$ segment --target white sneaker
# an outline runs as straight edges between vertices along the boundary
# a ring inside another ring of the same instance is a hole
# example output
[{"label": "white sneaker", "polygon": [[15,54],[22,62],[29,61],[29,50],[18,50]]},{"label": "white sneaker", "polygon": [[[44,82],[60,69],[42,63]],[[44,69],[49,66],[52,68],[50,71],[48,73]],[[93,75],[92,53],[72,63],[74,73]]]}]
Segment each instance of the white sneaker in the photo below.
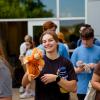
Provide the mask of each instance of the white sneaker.
[{"label": "white sneaker", "polygon": [[20,95],[20,99],[30,98],[34,96],[34,94],[32,93],[24,92],[24,93]]},{"label": "white sneaker", "polygon": [[24,87],[22,85],[19,89],[19,93],[24,93],[25,91]]},{"label": "white sneaker", "polygon": [[32,96],[35,96],[35,92],[33,91],[31,92]]}]

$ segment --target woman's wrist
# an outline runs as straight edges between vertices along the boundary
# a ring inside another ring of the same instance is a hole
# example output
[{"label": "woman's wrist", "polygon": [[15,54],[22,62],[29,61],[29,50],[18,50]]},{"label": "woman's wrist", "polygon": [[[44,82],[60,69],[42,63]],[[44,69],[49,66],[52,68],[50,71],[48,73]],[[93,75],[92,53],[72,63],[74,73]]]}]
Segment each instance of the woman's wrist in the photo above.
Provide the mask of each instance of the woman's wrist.
[{"label": "woman's wrist", "polygon": [[58,83],[61,79],[61,77],[57,75],[56,79],[56,83]]}]

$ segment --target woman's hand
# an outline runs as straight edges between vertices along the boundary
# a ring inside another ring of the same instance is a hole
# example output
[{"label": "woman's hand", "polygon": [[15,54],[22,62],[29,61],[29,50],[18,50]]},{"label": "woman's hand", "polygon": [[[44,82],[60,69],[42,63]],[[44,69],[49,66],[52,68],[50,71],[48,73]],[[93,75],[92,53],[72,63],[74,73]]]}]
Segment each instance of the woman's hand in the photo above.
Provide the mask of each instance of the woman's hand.
[{"label": "woman's hand", "polygon": [[56,81],[57,75],[51,74],[45,74],[41,77],[41,81],[45,84],[46,84]]}]

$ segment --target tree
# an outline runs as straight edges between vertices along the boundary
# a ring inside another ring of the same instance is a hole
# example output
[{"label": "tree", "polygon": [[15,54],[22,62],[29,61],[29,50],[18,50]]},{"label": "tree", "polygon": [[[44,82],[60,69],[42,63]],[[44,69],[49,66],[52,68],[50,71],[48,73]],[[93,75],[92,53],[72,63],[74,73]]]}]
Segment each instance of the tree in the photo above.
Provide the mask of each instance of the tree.
[{"label": "tree", "polygon": [[0,0],[0,18],[32,18],[47,17],[52,17],[53,15],[51,10],[47,11],[48,10],[44,10],[45,5],[39,0]]}]

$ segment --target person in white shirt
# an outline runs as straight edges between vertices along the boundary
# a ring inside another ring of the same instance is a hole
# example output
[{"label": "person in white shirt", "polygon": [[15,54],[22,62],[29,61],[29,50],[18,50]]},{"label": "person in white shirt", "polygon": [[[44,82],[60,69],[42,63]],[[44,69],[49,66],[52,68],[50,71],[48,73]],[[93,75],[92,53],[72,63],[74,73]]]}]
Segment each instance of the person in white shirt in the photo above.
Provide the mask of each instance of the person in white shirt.
[{"label": "person in white shirt", "polygon": [[[23,64],[23,58],[26,54],[27,50],[27,42],[32,42],[33,43],[32,37],[29,35],[25,35],[24,40],[24,41],[20,46],[20,52],[19,59],[21,62],[21,64],[23,68],[24,72],[26,72],[26,69],[24,65]],[[19,92],[22,93],[24,92],[24,88],[22,86],[19,88]]]},{"label": "person in white shirt", "polygon": [[[24,82],[23,82],[26,78],[27,77],[28,77],[26,70],[22,80],[22,85],[25,89],[25,92],[20,95],[20,97],[21,99],[33,97],[35,94],[34,89],[35,91],[35,81],[34,80],[30,82],[25,86],[24,87]],[[25,56],[23,57],[28,56],[30,56],[32,53],[32,49],[33,51],[34,46],[33,42],[26,42],[26,46],[27,50]],[[25,65],[24,67],[26,67]]]},{"label": "person in white shirt", "polygon": [[[26,43],[28,42],[32,42],[33,43],[32,37],[30,35],[26,35],[24,38],[24,42],[20,45],[20,50],[19,61],[20,59],[22,66],[23,64],[23,58],[26,54],[27,48]],[[23,67],[23,68],[25,72],[25,67]]]}]

